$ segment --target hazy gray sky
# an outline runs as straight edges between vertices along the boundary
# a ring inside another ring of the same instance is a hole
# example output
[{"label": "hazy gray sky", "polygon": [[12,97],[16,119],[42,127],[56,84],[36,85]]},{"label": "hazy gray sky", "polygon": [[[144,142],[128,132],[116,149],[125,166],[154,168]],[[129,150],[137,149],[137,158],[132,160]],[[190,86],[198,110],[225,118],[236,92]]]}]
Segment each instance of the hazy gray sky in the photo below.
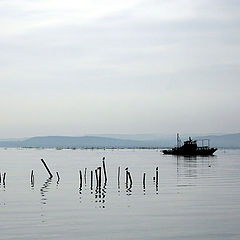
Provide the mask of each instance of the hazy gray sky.
[{"label": "hazy gray sky", "polygon": [[98,133],[157,133],[196,132],[201,133],[240,132],[240,6],[240,0],[123,0],[119,1],[105,0],[91,0],[87,1],[75,0],[0,0],[0,111],[0,138],[42,135],[80,135]]}]

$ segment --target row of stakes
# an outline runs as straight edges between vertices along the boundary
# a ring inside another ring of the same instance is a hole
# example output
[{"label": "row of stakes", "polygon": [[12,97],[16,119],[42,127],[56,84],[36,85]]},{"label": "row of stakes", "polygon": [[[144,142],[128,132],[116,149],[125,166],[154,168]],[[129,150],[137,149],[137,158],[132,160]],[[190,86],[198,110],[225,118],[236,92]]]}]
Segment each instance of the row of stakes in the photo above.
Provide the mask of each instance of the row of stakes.
[{"label": "row of stakes", "polygon": [[[95,168],[96,185],[97,188],[101,189],[102,177],[102,167]],[[132,179],[130,171],[126,168],[125,169],[126,188],[131,190],[132,186]],[[105,162],[105,157],[103,157],[102,163],[103,163],[104,183],[104,187],[106,186],[107,180],[107,174]],[[42,158],[41,161],[43,164],[49,175],[50,180],[52,177],[53,179],[53,175],[46,163]],[[79,189],[82,190],[83,182],[82,172],[80,169],[79,174],[79,185],[80,183]],[[153,178],[156,184],[156,187],[158,187],[158,167],[156,167],[156,174]],[[32,169],[30,179],[32,188],[34,185],[34,173]],[[3,177],[1,177],[1,172],[0,175],[0,183],[1,185],[1,179],[5,187],[6,173],[3,173]],[[146,173],[143,173],[143,189],[145,189],[146,183]],[[93,188],[93,171],[90,172],[91,184],[91,191]],[[118,188],[120,188],[120,167],[118,167]],[[57,184],[59,183],[60,179],[59,173],[57,172],[56,171],[57,179]],[[86,184],[86,174],[87,168],[85,168],[84,171],[84,180]]]}]

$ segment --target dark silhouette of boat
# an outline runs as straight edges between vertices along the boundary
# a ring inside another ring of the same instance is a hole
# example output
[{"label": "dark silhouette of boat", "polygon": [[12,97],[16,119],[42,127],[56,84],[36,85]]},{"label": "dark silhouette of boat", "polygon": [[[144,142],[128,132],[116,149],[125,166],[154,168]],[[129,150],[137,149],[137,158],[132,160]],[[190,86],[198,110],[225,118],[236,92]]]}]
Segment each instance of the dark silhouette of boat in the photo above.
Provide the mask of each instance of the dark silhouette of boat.
[{"label": "dark silhouette of boat", "polygon": [[[161,151],[165,154],[178,155],[193,155],[191,156],[198,155],[206,155],[204,156],[212,155],[218,149],[216,148],[210,148],[210,141],[209,139],[193,140],[189,136],[189,140],[183,142],[185,143],[183,145],[182,142],[179,136],[179,134],[177,134],[177,147],[175,147],[169,150],[165,150]],[[202,146],[198,146],[197,142],[200,141],[202,142]],[[208,142],[207,143],[207,144],[204,143]]]}]

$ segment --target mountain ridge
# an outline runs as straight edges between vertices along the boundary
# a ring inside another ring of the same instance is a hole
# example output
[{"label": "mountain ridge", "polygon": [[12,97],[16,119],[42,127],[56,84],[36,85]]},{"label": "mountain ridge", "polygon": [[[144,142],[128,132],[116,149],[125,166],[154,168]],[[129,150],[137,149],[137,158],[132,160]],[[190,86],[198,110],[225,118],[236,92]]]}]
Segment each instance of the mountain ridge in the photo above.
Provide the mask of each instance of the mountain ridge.
[{"label": "mountain ridge", "polygon": [[[9,141],[0,140],[0,147],[21,147],[52,148],[170,148],[175,146],[176,142],[176,137],[173,135],[163,135],[163,136],[155,134],[146,134],[146,136],[142,134],[138,136],[129,134],[129,138],[133,137],[135,139],[126,139],[128,135],[126,133],[123,138],[109,137],[89,135],[83,136],[39,136],[27,138],[23,138],[22,140],[14,140],[10,139]],[[211,146],[219,148],[240,148],[240,133],[235,133],[231,134],[217,135],[211,134],[213,135],[197,136],[192,133],[193,139],[201,139],[205,138],[210,139]],[[182,138],[183,142],[187,138],[185,133]],[[116,133],[111,136],[118,136]]]},{"label": "mountain ridge", "polygon": [[127,140],[118,139],[101,137],[87,136],[76,137],[66,136],[40,136],[36,137],[32,137],[22,141],[1,141],[0,143],[0,147],[28,147],[57,148],[55,147],[64,148],[89,148],[93,147],[97,148],[112,147],[137,147],[141,145],[142,143],[141,141]]}]

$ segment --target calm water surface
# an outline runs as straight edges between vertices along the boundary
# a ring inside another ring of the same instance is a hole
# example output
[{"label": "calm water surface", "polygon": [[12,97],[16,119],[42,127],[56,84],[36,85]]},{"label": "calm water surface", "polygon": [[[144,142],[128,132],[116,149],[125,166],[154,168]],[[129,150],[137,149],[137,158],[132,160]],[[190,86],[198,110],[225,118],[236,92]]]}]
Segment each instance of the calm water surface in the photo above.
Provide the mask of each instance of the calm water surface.
[{"label": "calm water surface", "polygon": [[[0,149],[0,173],[7,172],[5,186],[1,182],[0,189],[0,239],[99,239],[187,239],[222,240],[240,239],[240,150],[233,150],[217,151],[215,157],[180,158],[162,155],[160,151],[152,150],[61,150],[45,149],[41,150],[31,149]],[[106,186],[102,187],[100,192],[95,190],[95,181],[93,190],[90,189],[90,171],[102,165],[102,157],[106,157],[108,180]],[[126,189],[124,170],[127,166],[130,170],[133,181],[132,189]],[[83,180],[82,190],[79,189],[79,170],[83,170],[87,168],[86,184]],[[48,179],[48,175],[40,160],[44,158],[54,175],[53,179]],[[159,182],[158,187],[153,179],[156,167],[159,167]],[[119,189],[117,177],[118,166],[121,166],[121,178]],[[30,181],[30,175],[32,168],[34,172],[34,187]],[[146,185],[144,190],[142,181],[144,171],[146,175]],[[61,181],[57,182],[56,171],[60,176]]]}]

